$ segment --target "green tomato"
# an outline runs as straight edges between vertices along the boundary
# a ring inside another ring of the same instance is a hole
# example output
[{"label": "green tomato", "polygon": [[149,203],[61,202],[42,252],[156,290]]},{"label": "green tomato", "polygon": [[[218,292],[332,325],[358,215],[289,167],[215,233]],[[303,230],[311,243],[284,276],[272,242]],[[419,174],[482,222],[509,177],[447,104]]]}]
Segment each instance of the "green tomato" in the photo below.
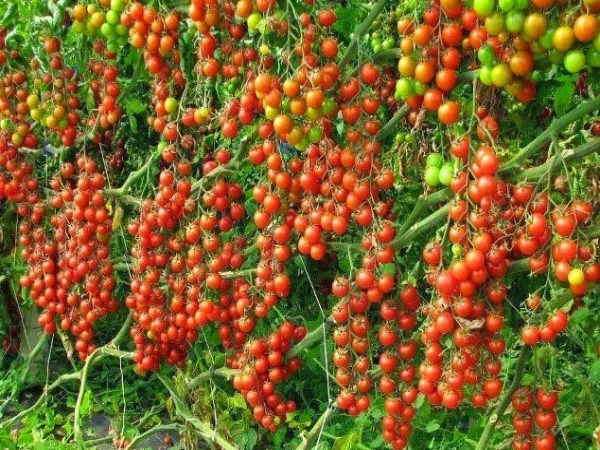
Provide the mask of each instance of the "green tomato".
[{"label": "green tomato", "polygon": [[395,38],[389,37],[382,43],[383,48],[386,49],[390,49],[395,47],[396,43],[394,39]]},{"label": "green tomato", "polygon": [[282,100],[281,105],[281,110],[288,112],[290,111],[290,107],[291,99],[287,97],[286,97]]},{"label": "green tomato", "polygon": [[300,151],[305,151],[309,144],[309,139],[305,136],[304,136],[299,143],[295,145],[295,148],[299,150]]},{"label": "green tomato", "polygon": [[515,0],[514,4],[514,8],[521,11],[527,9],[527,8],[529,5],[529,0]]},{"label": "green tomato", "polygon": [[249,31],[253,32],[257,30],[259,27],[262,20],[262,15],[259,13],[253,13],[248,17],[247,22]]},{"label": "green tomato", "polygon": [[82,34],[85,32],[86,28],[84,23],[80,21],[75,21],[72,25],[72,27],[73,31],[77,34]]},{"label": "green tomato", "polygon": [[523,12],[516,10],[514,10],[507,13],[505,21],[506,29],[512,33],[519,33],[522,29],[524,24],[525,16]]},{"label": "green tomato", "polygon": [[128,28],[124,25],[120,23],[116,25],[116,31],[117,35],[122,37],[126,37],[128,33]]},{"label": "green tomato", "polygon": [[374,53],[378,53],[382,51],[383,48],[381,44],[374,44],[372,48]]},{"label": "green tomato", "polygon": [[485,45],[479,49],[477,53],[478,60],[484,65],[491,65],[495,60],[495,55],[493,50],[489,45]]},{"label": "green tomato", "polygon": [[508,85],[512,82],[512,76],[513,78],[512,72],[508,64],[504,63],[502,64],[496,64],[491,71],[491,80],[494,85],[498,87],[504,87]]},{"label": "green tomato", "polygon": [[107,42],[107,50],[109,50],[111,52],[117,52],[119,48],[119,43],[115,40],[111,40],[115,38],[110,38],[112,39]]},{"label": "green tomato", "polygon": [[582,284],[585,280],[585,276],[584,271],[578,268],[574,268],[572,269],[571,269],[568,275],[568,280],[571,285],[577,286]]},{"label": "green tomato", "polygon": [[23,137],[19,134],[15,132],[15,133],[12,134],[11,139],[12,143],[17,146],[18,146],[22,143],[23,139]]},{"label": "green tomato", "polygon": [[265,114],[266,118],[270,120],[274,120],[277,116],[279,114],[279,110],[278,108],[274,108],[267,105],[265,108]]},{"label": "green tomato", "polygon": [[87,21],[85,25],[85,32],[86,36],[91,37],[93,37],[96,33],[97,29],[92,25],[90,21]]},{"label": "green tomato", "polygon": [[418,81],[414,81],[413,85],[415,94],[420,95],[424,95],[427,90],[429,86]]},{"label": "green tomato", "polygon": [[409,144],[414,142],[414,135],[409,133],[407,133],[404,138],[405,142]]},{"label": "green tomato", "polygon": [[508,12],[515,8],[515,0],[498,0],[498,5],[501,11],[506,12]]},{"label": "green tomato", "polygon": [[600,33],[598,33],[594,39],[593,42],[593,48],[598,51],[600,51]]},{"label": "green tomato", "polygon": [[312,127],[309,132],[308,136],[308,140],[312,143],[317,143],[321,141],[322,137],[322,132],[321,128],[317,127]]},{"label": "green tomato", "polygon": [[101,25],[100,31],[103,36],[107,38],[112,37],[115,31],[115,30],[114,26],[108,23],[105,23]]},{"label": "green tomato", "polygon": [[586,63],[590,66],[596,68],[600,67],[600,51],[597,50],[593,48],[591,48],[587,51],[586,58]]},{"label": "green tomato", "polygon": [[441,184],[445,186],[449,186],[453,177],[454,173],[454,169],[452,164],[446,163],[441,168],[439,172],[439,180]]},{"label": "green tomato", "polygon": [[306,111],[305,115],[309,120],[314,121],[318,120],[323,116],[323,112],[322,107],[320,108],[314,108],[308,107]]},{"label": "green tomato", "polygon": [[334,100],[332,98],[326,97],[324,100],[322,107],[323,113],[325,116],[329,117],[335,112],[336,108],[336,104]]},{"label": "green tomato", "polygon": [[459,244],[453,244],[451,249],[454,258],[458,258],[462,256],[463,254],[463,249],[461,245]]},{"label": "green tomato", "polygon": [[9,120],[11,119],[4,118],[0,123],[0,129],[5,130],[11,129],[12,127],[12,122]]},{"label": "green tomato", "polygon": [[500,34],[505,28],[505,14],[501,12],[496,12],[489,16],[485,20],[485,27],[487,32],[492,36],[496,36]]},{"label": "green tomato", "polygon": [[492,70],[490,66],[482,66],[479,71],[479,78],[481,82],[485,85],[489,86],[492,85],[491,70]]},{"label": "green tomato", "polygon": [[440,170],[438,167],[427,167],[425,171],[424,178],[427,185],[431,187],[435,187],[439,185],[440,182],[439,178],[439,174]]},{"label": "green tomato", "polygon": [[110,5],[110,9],[112,10],[120,13],[121,12],[124,10],[124,4],[123,0],[111,0]]},{"label": "green tomato", "polygon": [[397,81],[396,86],[396,93],[403,99],[413,96],[415,92],[413,82],[408,78],[402,78]]},{"label": "green tomato", "polygon": [[444,162],[443,156],[439,153],[432,153],[427,156],[426,161],[426,166],[428,167],[432,167],[441,168]]},{"label": "green tomato", "polygon": [[403,143],[405,138],[403,133],[399,132],[395,135],[395,141],[397,144],[401,144]]},{"label": "green tomato", "polygon": [[120,23],[120,19],[119,15],[116,11],[111,9],[106,14],[106,22],[112,25],[116,25]]},{"label": "green tomato", "polygon": [[38,121],[42,118],[42,112],[39,108],[35,108],[30,111],[30,114],[33,120]]},{"label": "green tomato", "polygon": [[173,113],[177,109],[178,105],[178,103],[176,99],[172,97],[168,97],[165,101],[164,106],[165,110],[169,113]]},{"label": "green tomato", "polygon": [[486,17],[490,15],[494,10],[495,3],[494,0],[474,0],[473,7],[476,13],[481,17]]},{"label": "green tomato", "polygon": [[571,50],[566,53],[563,63],[566,70],[571,73],[576,73],[580,71],[584,68],[586,60],[585,56],[582,50],[576,49],[578,50]]}]

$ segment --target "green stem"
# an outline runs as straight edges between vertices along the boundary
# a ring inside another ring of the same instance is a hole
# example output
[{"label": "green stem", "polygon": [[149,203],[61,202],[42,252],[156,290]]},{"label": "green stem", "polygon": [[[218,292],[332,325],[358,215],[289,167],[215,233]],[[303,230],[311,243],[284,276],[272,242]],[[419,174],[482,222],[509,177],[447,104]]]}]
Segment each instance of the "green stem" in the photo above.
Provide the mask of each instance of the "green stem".
[{"label": "green stem", "polygon": [[310,347],[317,342],[323,339],[324,328],[331,326],[332,322],[326,320],[325,327],[320,326],[306,335],[303,340],[294,346],[288,353],[287,358],[291,358],[297,356],[301,353],[306,349]]},{"label": "green stem", "polygon": [[325,426],[329,420],[333,412],[333,409],[330,405],[315,423],[309,432],[304,436],[301,444],[296,447],[296,450],[306,450],[310,448],[313,448],[312,445],[315,440],[318,436],[322,434]]},{"label": "green stem", "polygon": [[557,164],[561,159],[568,165],[581,159],[590,154],[600,151],[600,138],[597,138],[578,147],[568,154],[564,156],[560,155],[555,155],[544,163],[536,167],[520,171],[515,178],[519,180],[536,181],[550,175],[562,167],[562,165]]},{"label": "green stem", "polygon": [[417,219],[425,210],[446,200],[453,194],[450,188],[445,188],[445,189],[438,191],[431,195],[425,198],[420,198],[417,202],[413,210],[398,230],[397,234],[400,235],[404,234],[410,227],[414,225]]},{"label": "green stem", "polygon": [[339,63],[340,73],[342,70],[352,57],[356,55],[356,50],[359,43],[372,24],[383,10],[388,2],[387,0],[378,0],[372,7],[371,11],[362,23],[360,24],[350,42]]},{"label": "green stem", "polygon": [[169,391],[174,402],[177,414],[196,429],[199,433],[207,442],[217,444],[222,450],[239,450],[228,441],[220,434],[208,424],[200,420],[197,416],[193,414],[179,396],[171,380],[168,379],[163,375],[159,373],[157,376]]},{"label": "green stem", "polygon": [[223,368],[211,369],[201,373],[189,381],[187,385],[188,390],[192,390],[196,388],[203,380],[206,380],[215,376],[227,378],[230,378],[241,372],[237,369],[232,369],[224,367]]},{"label": "green stem", "polygon": [[397,130],[397,126],[400,121],[407,115],[409,110],[408,106],[405,104],[400,107],[392,117],[379,131],[376,136],[376,139],[380,140],[388,136]]},{"label": "green stem", "polygon": [[475,450],[486,450],[492,435],[498,421],[510,403],[514,392],[516,391],[520,384],[524,373],[525,364],[531,354],[531,347],[527,346],[524,346],[516,363],[513,381],[500,400],[500,401],[492,413],[485,427]]},{"label": "green stem", "polygon": [[145,176],[149,168],[156,160],[160,158],[161,153],[155,150],[150,156],[146,162],[138,169],[130,174],[121,187],[114,189],[105,189],[104,192],[105,195],[115,197],[120,197],[126,194],[130,187],[140,179]]},{"label": "green stem", "polygon": [[554,119],[550,126],[546,130],[540,134],[509,161],[501,167],[499,174],[508,173],[542,148],[545,143],[552,139],[553,135],[575,121],[587,115],[600,108],[600,95],[581,104],[566,114],[558,118]]},{"label": "green stem", "polygon": [[392,244],[395,248],[402,248],[408,246],[417,237],[426,231],[434,227],[448,218],[449,206],[447,203],[446,205],[421,221],[416,223],[412,226],[404,233],[395,238]]},{"label": "green stem", "polygon": [[125,448],[125,450],[131,450],[135,448],[135,444],[142,440],[159,432],[164,431],[177,431],[179,427],[175,424],[159,424],[138,435],[133,438],[129,444]]}]

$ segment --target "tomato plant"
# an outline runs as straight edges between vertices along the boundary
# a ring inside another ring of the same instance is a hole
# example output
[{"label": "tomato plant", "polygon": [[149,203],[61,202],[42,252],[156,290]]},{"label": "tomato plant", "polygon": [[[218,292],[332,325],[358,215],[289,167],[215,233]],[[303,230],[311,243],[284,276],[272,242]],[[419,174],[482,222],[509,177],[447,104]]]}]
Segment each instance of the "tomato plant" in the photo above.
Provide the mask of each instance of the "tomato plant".
[{"label": "tomato plant", "polygon": [[587,449],[599,446],[599,305],[600,104],[598,0],[574,4],[560,0],[416,0],[407,2],[302,0],[53,0],[49,2],[10,0],[0,4],[0,335],[3,343],[0,386],[0,443],[7,448],[196,448],[201,440],[212,448],[359,449],[441,448]]}]

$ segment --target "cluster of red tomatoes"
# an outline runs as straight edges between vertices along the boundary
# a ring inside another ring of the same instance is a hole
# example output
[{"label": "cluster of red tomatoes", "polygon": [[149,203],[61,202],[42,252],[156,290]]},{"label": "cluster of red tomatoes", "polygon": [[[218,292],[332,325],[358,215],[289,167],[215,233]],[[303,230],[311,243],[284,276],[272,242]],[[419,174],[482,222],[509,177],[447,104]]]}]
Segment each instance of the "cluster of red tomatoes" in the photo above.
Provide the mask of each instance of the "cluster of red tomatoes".
[{"label": "cluster of red tomatoes", "polygon": [[[417,325],[416,313],[420,306],[420,299],[419,294],[415,286],[407,283],[400,292],[400,303],[387,299],[381,303],[380,314],[384,322],[380,327],[378,333],[378,339],[384,351],[379,357],[379,366],[383,372],[378,384],[379,389],[386,397],[384,407],[386,414],[382,419],[383,435],[384,439],[391,444],[393,449],[401,449],[406,448],[412,430],[411,421],[415,414],[415,408],[411,405],[417,400],[416,372],[413,360],[417,356],[418,342],[410,335]],[[400,333],[405,333],[404,338]]]},{"label": "cluster of red tomatoes", "polygon": [[[98,104],[97,114],[91,114],[88,118],[88,126],[94,129],[96,122],[103,131],[115,125],[121,117],[122,111],[117,102],[119,96],[121,92],[119,85],[117,81],[118,71],[114,62],[110,62],[102,59],[91,59],[88,64],[88,68],[89,72],[99,77],[91,81],[90,85],[96,104]],[[94,50],[98,53],[102,53],[105,48],[101,40],[94,43]],[[102,133],[96,133],[94,140],[98,144],[102,138]]]},{"label": "cluster of red tomatoes", "polygon": [[292,400],[286,401],[276,391],[276,385],[286,380],[302,366],[300,357],[285,358],[293,344],[303,340],[307,330],[301,326],[295,326],[292,322],[286,321],[279,326],[278,330],[274,332],[265,339],[256,339],[248,342],[238,357],[233,367],[240,370],[240,374],[234,376],[233,385],[245,398],[252,410],[255,420],[270,431],[276,431],[280,425],[286,422],[287,414],[296,410],[296,403]]},{"label": "cluster of red tomatoes", "polygon": [[528,387],[521,387],[514,392],[512,396],[512,404],[514,411],[512,421],[515,432],[513,440],[513,449],[518,450],[552,450],[556,448],[556,440],[552,431],[555,427],[558,421],[557,415],[555,409],[558,403],[558,395],[556,391],[547,391],[542,388],[538,388],[533,394]]},{"label": "cluster of red tomatoes", "polygon": [[[423,256],[431,268],[427,280],[435,287],[434,300],[427,311],[429,322],[423,333],[426,360],[420,368],[419,390],[435,404],[441,404],[451,409],[457,408],[463,399],[465,387],[480,385],[480,390],[475,390],[471,400],[476,407],[483,407],[488,399],[498,397],[503,385],[498,377],[501,367],[499,356],[505,349],[505,342],[500,333],[503,326],[503,304],[507,291],[502,279],[508,268],[510,244],[503,229],[510,219],[505,212],[508,201],[508,187],[497,175],[499,163],[496,153],[488,143],[491,136],[479,134],[481,142],[473,156],[469,159],[472,143],[468,134],[453,142],[450,152],[465,163],[470,160],[469,166],[457,172],[450,185],[457,196],[448,209],[452,224],[447,235],[453,246],[454,257],[447,269],[439,270],[443,263],[442,246],[434,242],[425,248]],[[443,344],[445,335],[450,335],[454,350],[444,366]],[[482,299],[486,296],[490,306]]]},{"label": "cluster of red tomatoes", "polygon": [[121,14],[121,24],[129,29],[130,42],[135,48],[144,49],[144,57],[148,71],[157,76],[171,76],[179,85],[183,77],[182,72],[178,67],[171,72],[171,65],[166,63],[167,59],[173,60],[177,66],[180,61],[180,53],[177,45],[179,25],[181,20],[179,12],[173,12],[163,16],[152,6],[145,6],[139,2],[133,2],[127,10]]},{"label": "cluster of red tomatoes", "polygon": [[58,211],[50,219],[54,234],[53,239],[57,247],[57,260],[46,259],[45,264],[53,266],[54,279],[51,285],[55,292],[55,300],[43,306],[38,300],[37,305],[44,308],[50,323],[54,323],[54,317],[60,319],[60,326],[63,331],[69,331],[77,338],[75,346],[81,360],[85,360],[95,348],[93,327],[98,319],[118,310],[119,304],[112,294],[116,284],[110,259],[109,243],[112,229],[112,223],[102,190],[105,186],[105,179],[95,162],[89,157],[82,156],[77,159],[76,165],[67,162],[61,167],[60,176],[51,180],[50,185],[56,194],[48,202]]}]

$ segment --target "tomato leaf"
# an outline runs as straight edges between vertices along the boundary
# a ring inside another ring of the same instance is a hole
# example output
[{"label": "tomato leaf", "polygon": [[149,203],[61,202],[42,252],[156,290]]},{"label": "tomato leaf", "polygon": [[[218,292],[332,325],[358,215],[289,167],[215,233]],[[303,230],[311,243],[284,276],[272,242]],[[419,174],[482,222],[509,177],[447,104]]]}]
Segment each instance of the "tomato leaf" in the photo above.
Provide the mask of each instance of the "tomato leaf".
[{"label": "tomato leaf", "polygon": [[573,95],[575,91],[575,84],[569,77],[555,92],[554,105],[554,109],[557,116],[563,115],[566,111],[571,102]]},{"label": "tomato leaf", "polygon": [[590,367],[589,377],[591,382],[595,383],[596,384],[600,384],[600,359],[597,359]]}]

